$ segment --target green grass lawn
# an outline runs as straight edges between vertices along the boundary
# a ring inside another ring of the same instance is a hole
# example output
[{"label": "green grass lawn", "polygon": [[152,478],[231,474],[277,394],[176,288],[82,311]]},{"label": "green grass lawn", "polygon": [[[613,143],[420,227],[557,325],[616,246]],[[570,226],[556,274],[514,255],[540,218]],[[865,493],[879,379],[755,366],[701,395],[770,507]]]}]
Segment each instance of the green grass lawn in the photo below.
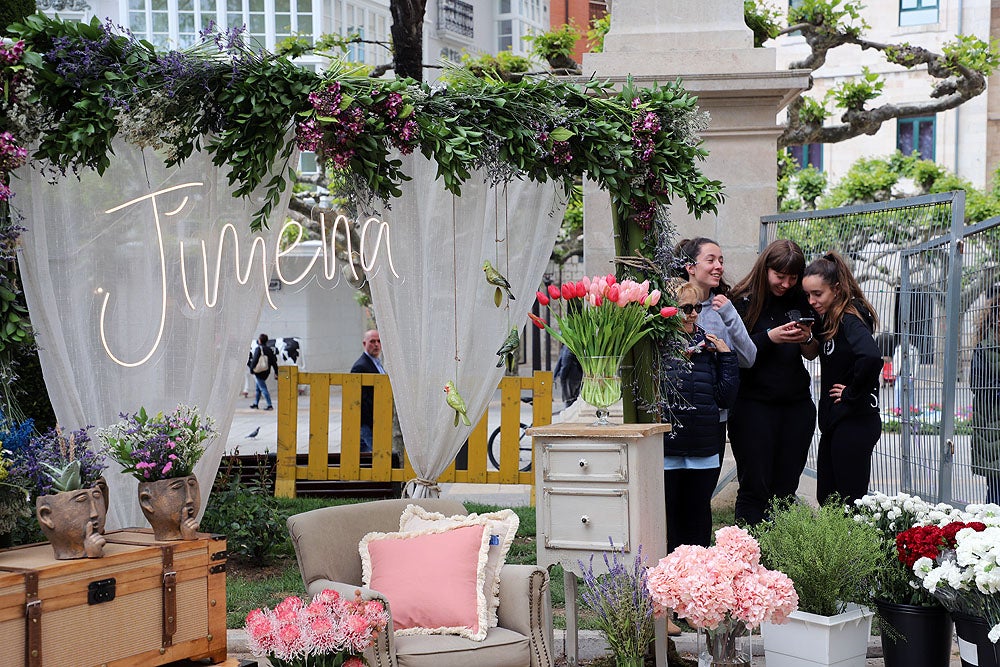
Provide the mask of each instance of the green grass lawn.
[{"label": "green grass lawn", "polygon": [[[275,537],[274,556],[268,563],[251,563],[232,558],[227,574],[227,628],[242,628],[247,614],[253,609],[262,606],[272,607],[289,595],[305,595],[305,590],[299,572],[290,541],[286,533]],[[506,562],[520,564],[532,564],[536,562],[536,534],[535,507],[513,507],[520,520],[520,525]],[[359,500],[305,498],[279,500],[279,512],[284,517],[325,506],[363,502]],[[562,567],[555,565],[550,570],[554,623],[557,628],[565,628],[565,598]],[[734,524],[734,513],[731,507],[714,513],[715,528]],[[578,600],[580,628],[592,630],[596,627],[582,603]],[[470,512],[485,513],[504,509],[499,506],[465,503]]]}]

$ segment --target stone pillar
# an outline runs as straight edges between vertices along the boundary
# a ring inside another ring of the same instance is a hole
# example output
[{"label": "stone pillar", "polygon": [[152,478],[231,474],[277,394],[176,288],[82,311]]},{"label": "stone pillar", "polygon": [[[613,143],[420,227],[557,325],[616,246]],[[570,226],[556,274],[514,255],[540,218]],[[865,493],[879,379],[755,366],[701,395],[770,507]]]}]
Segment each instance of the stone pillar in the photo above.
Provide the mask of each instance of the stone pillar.
[{"label": "stone pillar", "polygon": [[[702,167],[708,177],[722,181],[726,199],[717,216],[705,215],[700,221],[688,214],[683,203],[673,206],[670,213],[680,238],[703,235],[716,239],[722,247],[727,261],[726,277],[731,284],[745,275],[756,256],[759,242],[759,217],[776,211],[776,140],[780,132],[775,116],[796,93],[809,87],[808,71],[777,71],[774,49],[753,48],[752,32],[744,25],[742,0],[631,0],[615,3],[604,52],[585,54],[583,63],[584,75],[623,81],[630,74],[636,83],[649,85],[681,78],[686,89],[699,97],[699,107],[711,115],[710,127],[703,135],[710,155]],[[614,253],[608,196],[591,184],[585,187],[585,222],[584,255],[588,275],[607,271]]]}]

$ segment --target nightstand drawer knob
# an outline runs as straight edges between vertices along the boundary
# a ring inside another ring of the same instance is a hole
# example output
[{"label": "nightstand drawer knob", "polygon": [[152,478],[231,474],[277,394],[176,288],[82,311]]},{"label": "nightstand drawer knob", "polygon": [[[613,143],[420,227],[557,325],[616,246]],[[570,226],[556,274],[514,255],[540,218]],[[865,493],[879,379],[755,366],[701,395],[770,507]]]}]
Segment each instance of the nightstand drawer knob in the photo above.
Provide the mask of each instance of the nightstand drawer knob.
[{"label": "nightstand drawer knob", "polygon": [[589,516],[588,515],[584,515],[582,516],[581,517],[581,523],[586,524],[590,522]]},{"label": "nightstand drawer knob", "polygon": [[586,459],[580,459],[578,463],[580,468],[584,468],[588,467],[589,463]]}]

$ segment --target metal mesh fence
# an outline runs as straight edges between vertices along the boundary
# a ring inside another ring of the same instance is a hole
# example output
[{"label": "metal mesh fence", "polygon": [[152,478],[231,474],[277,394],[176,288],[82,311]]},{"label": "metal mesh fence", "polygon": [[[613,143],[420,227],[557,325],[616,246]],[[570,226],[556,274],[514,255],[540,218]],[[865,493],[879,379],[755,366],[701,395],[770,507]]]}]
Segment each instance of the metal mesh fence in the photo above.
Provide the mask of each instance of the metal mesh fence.
[{"label": "metal mesh fence", "polygon": [[[995,423],[984,426],[976,424],[969,370],[977,340],[977,325],[993,294],[1000,294],[1000,266],[998,251],[1000,218],[964,228],[964,193],[958,192],[829,210],[762,217],[761,248],[774,239],[785,238],[798,242],[810,260],[834,249],[846,258],[880,321],[875,335],[884,360],[879,400],[884,431],[872,460],[871,488],[891,494],[902,491],[959,505],[984,501],[986,490],[983,477],[973,474],[971,446],[973,430],[995,433],[1000,447],[1000,408]],[[995,395],[1000,393],[1000,347],[998,342],[990,350],[998,359],[995,375],[987,382]],[[819,399],[819,362],[806,362],[813,378],[813,398]],[[815,474],[816,433],[806,470]],[[1000,329],[995,317],[994,331]]]}]

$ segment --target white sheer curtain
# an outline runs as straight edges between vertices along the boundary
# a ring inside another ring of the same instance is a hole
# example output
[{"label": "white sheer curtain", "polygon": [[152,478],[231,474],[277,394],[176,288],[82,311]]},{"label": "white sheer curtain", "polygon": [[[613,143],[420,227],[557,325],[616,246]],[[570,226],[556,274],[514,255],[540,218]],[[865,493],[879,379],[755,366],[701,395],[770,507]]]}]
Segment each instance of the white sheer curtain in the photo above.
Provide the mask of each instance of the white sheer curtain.
[{"label": "white sheer curtain", "polygon": [[[401,187],[403,192],[380,217],[389,223],[392,262],[398,279],[390,269],[385,243],[374,257],[375,235],[370,229],[364,256],[376,265],[369,273],[374,307],[406,450],[418,480],[407,485],[406,494],[416,497],[438,494],[434,482],[457,454],[472,428],[454,424],[454,411],[446,404],[445,383],[453,380],[466,403],[471,422],[474,426],[485,412],[503,374],[495,355],[512,327],[522,329],[557,236],[565,205],[557,185],[516,181],[493,189],[486,181],[486,174],[475,174],[462,187],[461,198],[448,193],[436,176],[436,166],[419,155],[404,157],[403,171],[413,177]],[[494,306],[494,287],[486,282],[482,264],[488,259],[510,282],[515,299]]]},{"label": "white sheer curtain", "polygon": [[[261,202],[232,198],[225,172],[213,166],[208,154],[195,154],[179,167],[166,169],[157,155],[118,142],[110,169],[102,177],[90,171],[52,185],[34,171],[23,170],[14,182],[15,204],[26,217],[19,263],[32,322],[36,332],[45,383],[61,426],[72,429],[85,425],[103,427],[117,420],[120,412],[172,410],[178,403],[192,404],[216,420],[219,433],[196,468],[204,508],[224,449],[247,359],[247,343],[260,316],[274,253],[275,220],[286,210],[287,198],[276,206],[269,233],[250,235],[248,221]],[[135,480],[121,474],[112,462],[107,475],[111,492],[108,528],[146,525],[137,501]],[[233,229],[226,234],[221,262],[217,262],[221,231],[229,223]],[[181,268],[181,242],[190,303],[186,296]],[[201,243],[204,239],[207,248],[208,292]],[[253,237],[258,239],[252,264],[250,258]],[[220,267],[216,296],[216,266]],[[239,239],[239,256],[233,236]]]}]

